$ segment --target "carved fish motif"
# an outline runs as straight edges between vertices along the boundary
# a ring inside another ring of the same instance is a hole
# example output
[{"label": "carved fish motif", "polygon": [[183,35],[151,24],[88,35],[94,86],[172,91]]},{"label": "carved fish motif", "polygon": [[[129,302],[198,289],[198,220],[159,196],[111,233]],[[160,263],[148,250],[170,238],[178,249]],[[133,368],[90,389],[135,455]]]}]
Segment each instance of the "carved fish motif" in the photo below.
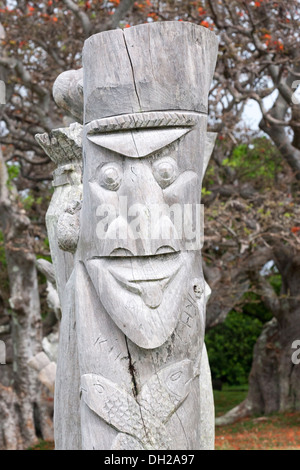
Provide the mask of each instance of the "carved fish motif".
[{"label": "carved fish motif", "polygon": [[[85,402],[89,407],[92,410],[113,427],[119,431],[134,437],[147,449],[154,449],[162,445],[165,449],[169,449],[169,444],[166,432],[163,428],[161,423],[145,410],[145,414],[132,396],[109,380],[101,376],[94,374],[84,374],[81,379],[81,386],[82,396]],[[148,426],[145,426],[144,419],[146,419]]]},{"label": "carved fish motif", "polygon": [[160,419],[164,423],[166,423],[170,417],[182,403],[187,396],[190,390],[190,384],[194,377],[193,370],[193,363],[189,360],[184,360],[179,363],[176,363],[164,368],[150,378],[144,385],[138,398],[138,401],[142,408],[146,410],[152,415]]},{"label": "carved fish motif", "polygon": [[86,405],[108,423],[120,432],[113,444],[113,449],[127,450],[152,449],[170,449],[171,444],[165,426],[166,422],[182,403],[188,395],[190,390],[190,385],[194,377],[193,363],[189,360],[184,360],[179,363],[173,364],[161,370],[146,382],[136,400],[129,394],[113,382],[99,375],[93,374],[82,375],[81,384],[82,395]]},{"label": "carved fish motif", "polygon": [[133,437],[127,434],[121,433],[119,434],[118,434],[114,441],[112,445],[111,450],[145,450],[145,449],[139,441]]}]

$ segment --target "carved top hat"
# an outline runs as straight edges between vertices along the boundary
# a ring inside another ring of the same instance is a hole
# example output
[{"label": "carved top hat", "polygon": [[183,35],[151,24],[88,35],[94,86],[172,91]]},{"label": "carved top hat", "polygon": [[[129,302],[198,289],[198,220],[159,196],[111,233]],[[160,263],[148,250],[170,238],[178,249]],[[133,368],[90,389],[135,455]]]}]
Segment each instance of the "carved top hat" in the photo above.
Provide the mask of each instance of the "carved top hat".
[{"label": "carved top hat", "polygon": [[[53,86],[53,94],[57,105],[68,111],[78,120],[87,124],[92,121],[112,118],[98,125],[104,128],[99,132],[108,132],[116,129],[141,127],[153,126],[149,120],[149,113],[157,112],[160,116],[151,114],[151,120],[162,119],[166,122],[165,126],[171,126],[175,123],[168,123],[167,111],[179,111],[182,117],[185,113],[192,112],[207,114],[208,108],[208,95],[212,80],[218,52],[218,40],[215,34],[206,28],[187,22],[158,22],[109,31],[93,35],[85,41],[83,53],[83,69],[64,72],[60,74]],[[184,116],[181,125],[187,125]]]},{"label": "carved top hat", "polygon": [[83,53],[84,113],[84,122],[88,123],[94,120],[126,114],[145,113],[152,111],[189,111],[207,114],[208,108],[208,95],[216,63],[218,47],[218,40],[214,33],[206,28],[187,22],[158,22],[150,24],[144,24],[124,29],[120,29],[103,32],[92,36],[85,41]]}]

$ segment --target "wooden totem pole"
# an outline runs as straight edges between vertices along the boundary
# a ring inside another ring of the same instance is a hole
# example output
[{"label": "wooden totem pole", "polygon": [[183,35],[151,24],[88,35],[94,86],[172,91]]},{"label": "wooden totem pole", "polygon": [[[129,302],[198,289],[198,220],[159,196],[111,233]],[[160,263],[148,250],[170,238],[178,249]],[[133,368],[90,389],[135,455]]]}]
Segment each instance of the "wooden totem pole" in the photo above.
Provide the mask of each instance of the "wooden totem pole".
[{"label": "wooden totem pole", "polygon": [[[206,302],[209,290],[203,277],[199,233],[203,227],[199,212],[202,179],[214,144],[215,135],[207,133],[208,95],[215,67],[218,45],[216,36],[206,28],[183,22],[160,22],[100,33],[86,40],[83,51],[83,71],[65,72],[59,77],[54,87],[54,96],[57,102],[78,117],[78,109],[83,109],[83,192],[82,202],[71,203],[58,218],[51,218],[49,235],[59,249],[72,252],[72,273],[64,258],[55,256],[58,285],[63,277],[67,282],[60,291],[62,318],[55,404],[56,449],[122,449],[126,450],[167,449],[197,450],[214,448],[214,411],[210,373],[204,342]],[[58,208],[66,205],[56,201]]]}]

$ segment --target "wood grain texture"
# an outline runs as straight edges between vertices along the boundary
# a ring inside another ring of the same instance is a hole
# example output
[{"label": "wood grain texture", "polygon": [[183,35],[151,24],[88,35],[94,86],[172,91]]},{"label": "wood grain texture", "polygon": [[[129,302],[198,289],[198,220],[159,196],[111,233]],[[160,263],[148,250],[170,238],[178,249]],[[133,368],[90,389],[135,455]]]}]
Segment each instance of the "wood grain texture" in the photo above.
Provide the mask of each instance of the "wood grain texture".
[{"label": "wood grain texture", "polygon": [[[57,167],[54,173],[54,192],[46,216],[46,223],[52,260],[59,297],[62,315],[60,327],[59,348],[59,356],[56,374],[55,399],[54,417],[56,449],[77,449],[81,447],[81,438],[78,387],[73,384],[80,381],[77,354],[77,343],[74,313],[74,303],[72,299],[73,286],[72,282],[68,283],[74,267],[74,258],[72,253],[64,251],[59,247],[58,240],[57,228],[60,217],[64,216],[65,212],[74,201],[80,201],[82,197],[82,186],[81,182],[82,172],[82,126],[77,123],[68,128],[56,129],[50,134],[37,135],[36,139],[52,160],[56,163]],[[53,374],[53,370],[49,371]]]},{"label": "wood grain texture", "polygon": [[218,46],[216,36],[206,28],[199,27],[195,24],[182,22],[159,22],[148,25],[139,25],[133,28],[124,29],[124,37],[133,72],[137,95],[142,111],[155,110],[186,110],[207,113],[207,98],[215,67]]},{"label": "wood grain texture", "polygon": [[216,36],[206,28],[185,22],[157,22],[150,24],[144,24],[122,30],[115,30],[97,34],[86,40],[83,53],[85,119],[86,123],[96,119],[130,113],[153,111],[183,110],[207,113],[207,98],[213,75],[217,56],[218,44]]}]

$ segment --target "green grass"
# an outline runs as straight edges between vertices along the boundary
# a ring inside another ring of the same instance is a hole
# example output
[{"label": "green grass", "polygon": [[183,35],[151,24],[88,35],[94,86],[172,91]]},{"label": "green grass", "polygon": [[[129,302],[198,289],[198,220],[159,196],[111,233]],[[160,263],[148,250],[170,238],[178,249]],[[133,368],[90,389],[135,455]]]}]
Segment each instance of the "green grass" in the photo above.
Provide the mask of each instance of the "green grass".
[{"label": "green grass", "polygon": [[249,417],[227,426],[216,427],[216,450],[300,450],[300,412],[293,413],[279,413],[261,417]]},{"label": "green grass", "polygon": [[45,441],[41,439],[37,445],[29,448],[26,450],[54,450],[54,443],[50,441]]},{"label": "green grass", "polygon": [[[245,418],[226,426],[216,426],[216,450],[300,450],[300,412],[286,413],[274,413],[267,416],[252,416]],[[214,391],[216,416],[221,416],[243,401],[247,395],[247,385],[241,386],[223,386],[222,391]]]},{"label": "green grass", "polygon": [[224,414],[242,402],[246,398],[248,391],[248,384],[243,385],[238,385],[234,386],[224,385],[223,386],[221,391],[214,390],[215,412],[216,416],[220,416]]}]

